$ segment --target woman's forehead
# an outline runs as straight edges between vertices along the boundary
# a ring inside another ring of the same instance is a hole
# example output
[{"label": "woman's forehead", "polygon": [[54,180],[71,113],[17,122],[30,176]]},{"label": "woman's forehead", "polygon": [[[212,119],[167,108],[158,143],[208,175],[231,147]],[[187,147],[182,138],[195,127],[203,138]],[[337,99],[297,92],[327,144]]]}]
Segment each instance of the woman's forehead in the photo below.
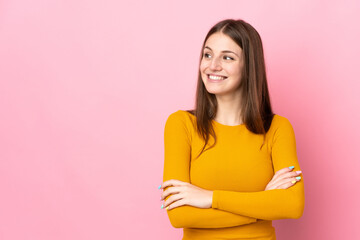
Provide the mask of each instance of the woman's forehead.
[{"label": "woman's forehead", "polygon": [[214,33],[209,37],[204,45],[204,50],[207,49],[208,49],[215,52],[230,51],[234,52],[238,54],[241,54],[242,49],[238,46],[236,42],[234,41],[228,36],[222,33]]}]

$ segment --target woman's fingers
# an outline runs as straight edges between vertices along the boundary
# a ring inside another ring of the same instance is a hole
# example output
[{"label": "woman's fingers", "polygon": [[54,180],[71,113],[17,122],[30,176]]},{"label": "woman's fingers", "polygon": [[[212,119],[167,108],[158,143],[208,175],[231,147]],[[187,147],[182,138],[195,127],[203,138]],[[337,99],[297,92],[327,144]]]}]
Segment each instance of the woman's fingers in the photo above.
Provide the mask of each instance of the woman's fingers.
[{"label": "woman's fingers", "polygon": [[286,178],[280,181],[276,184],[278,190],[279,189],[285,189],[283,188],[284,186],[282,185],[289,186],[287,185],[293,186],[291,185],[297,184],[295,183],[301,180],[301,176],[300,178],[292,177],[290,178]]},{"label": "woman's fingers", "polygon": [[286,178],[282,180],[275,183],[270,186],[266,186],[268,187],[264,190],[279,189],[286,189],[294,185],[295,183],[296,185],[296,182],[300,181],[300,179],[292,178]]},{"label": "woman's fingers", "polygon": [[298,177],[301,173],[301,171],[296,171],[292,172],[293,168],[287,168],[289,167],[278,170],[273,177],[266,187],[266,189],[264,190],[279,189],[281,185],[281,187],[282,189],[287,188],[295,184],[297,182],[291,183],[293,181],[297,181],[300,179],[295,179],[295,177]]},{"label": "woman's fingers", "polygon": [[286,179],[288,180],[281,183],[283,184],[281,184],[276,188],[279,189],[286,189],[294,185],[299,181],[300,181],[300,179],[292,178],[288,179]]},{"label": "woman's fingers", "polygon": [[301,174],[301,171],[296,171],[292,172],[286,172],[278,176],[279,177],[274,180],[274,184],[278,184],[279,185],[278,183],[284,180],[284,179],[297,177],[298,176]]},{"label": "woman's fingers", "polygon": [[175,207],[180,206],[184,204],[182,198],[183,200],[183,196],[180,193],[172,195],[163,203],[162,208],[166,208],[168,205],[169,207],[170,208],[166,210],[168,210]]},{"label": "woman's fingers", "polygon": [[294,185],[295,184],[297,183],[295,182],[291,181],[293,182],[287,182],[277,187],[276,189],[286,189]]},{"label": "woman's fingers", "polygon": [[168,180],[162,183],[160,188],[158,189],[164,189],[169,186],[179,186],[188,184],[187,182],[179,181],[181,180],[172,179],[170,180]]},{"label": "woman's fingers", "polygon": [[170,210],[177,207],[184,205],[186,205],[185,201],[184,199],[180,199],[172,203],[164,203],[164,205],[165,209],[167,205],[168,207],[167,211],[168,210]]},{"label": "woman's fingers", "polygon": [[266,190],[276,189],[276,186],[275,186],[277,182],[281,180],[283,178],[282,175],[292,171],[294,169],[292,168],[287,167],[282,169],[281,169],[276,172],[271,180],[267,185],[265,189]]},{"label": "woman's fingers", "polygon": [[279,181],[281,179],[282,179],[284,174],[291,173],[291,171],[294,170],[287,167],[282,169],[281,169],[277,171],[274,175],[272,179],[273,183],[275,183]]},{"label": "woman's fingers", "polygon": [[282,169],[281,169],[277,171],[274,175],[274,177],[276,177],[285,173],[290,172],[294,169],[292,168],[287,167]]},{"label": "woman's fingers", "polygon": [[161,195],[161,200],[165,199],[168,195],[172,194],[177,193],[180,191],[179,187],[185,186],[190,183],[174,179],[170,179],[172,180],[168,180],[162,183],[160,188],[158,188],[163,190],[163,191]]},{"label": "woman's fingers", "polygon": [[180,191],[180,187],[174,187],[172,186],[163,191],[163,193],[161,195],[161,200],[164,200],[167,196],[172,194],[179,193]]}]

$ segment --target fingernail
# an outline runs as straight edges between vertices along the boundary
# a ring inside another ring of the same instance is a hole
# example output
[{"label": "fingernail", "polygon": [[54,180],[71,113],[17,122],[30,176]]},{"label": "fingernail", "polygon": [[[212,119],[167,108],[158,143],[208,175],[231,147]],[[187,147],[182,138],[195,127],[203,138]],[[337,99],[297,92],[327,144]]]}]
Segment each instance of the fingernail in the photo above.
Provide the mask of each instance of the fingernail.
[{"label": "fingernail", "polygon": [[159,190],[161,187],[161,183],[158,188]]},{"label": "fingernail", "polygon": [[160,197],[160,202],[162,199],[162,197]]},{"label": "fingernail", "polygon": [[302,171],[296,171],[297,174],[302,173]]},{"label": "fingernail", "polygon": [[299,176],[295,178],[298,180],[300,180],[302,178]]},{"label": "fingernail", "polygon": [[168,210],[169,206],[164,209]]},{"label": "fingernail", "polygon": [[293,184],[297,181],[294,180],[290,183],[294,183]]},{"label": "fingernail", "polygon": [[162,210],[164,206],[164,205],[162,203],[161,208]]},{"label": "fingernail", "polygon": [[291,169],[292,169],[295,167],[293,166],[288,167]]}]

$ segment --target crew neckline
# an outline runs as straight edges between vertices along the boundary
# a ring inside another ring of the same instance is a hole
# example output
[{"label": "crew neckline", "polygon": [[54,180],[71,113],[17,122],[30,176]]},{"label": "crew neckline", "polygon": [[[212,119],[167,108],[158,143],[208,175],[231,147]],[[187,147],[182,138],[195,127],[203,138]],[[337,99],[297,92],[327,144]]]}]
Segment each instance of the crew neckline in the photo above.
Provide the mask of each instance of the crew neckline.
[{"label": "crew neckline", "polygon": [[[215,123],[215,125],[216,125],[227,128],[234,128],[238,127],[245,126],[245,123],[243,123],[239,125],[225,125],[218,122],[213,119],[211,119],[211,122]],[[185,110],[179,110],[191,115],[191,116],[197,118],[194,115]]]},{"label": "crew neckline", "polygon": [[227,127],[231,128],[238,127],[245,125],[244,123],[243,123],[239,125],[225,125],[218,122],[213,119],[211,120],[216,124],[220,126]]}]

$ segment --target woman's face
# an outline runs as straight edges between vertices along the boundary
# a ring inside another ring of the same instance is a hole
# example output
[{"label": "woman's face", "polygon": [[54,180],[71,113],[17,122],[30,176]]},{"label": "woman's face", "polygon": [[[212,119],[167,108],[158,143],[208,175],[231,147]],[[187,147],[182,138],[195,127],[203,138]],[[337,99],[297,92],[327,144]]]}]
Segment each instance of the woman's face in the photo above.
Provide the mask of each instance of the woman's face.
[{"label": "woman's face", "polygon": [[201,76],[204,84],[208,92],[217,95],[223,95],[231,93],[234,93],[240,84],[243,65],[242,50],[232,39],[223,33],[217,32],[210,36],[205,43],[200,68]]}]

